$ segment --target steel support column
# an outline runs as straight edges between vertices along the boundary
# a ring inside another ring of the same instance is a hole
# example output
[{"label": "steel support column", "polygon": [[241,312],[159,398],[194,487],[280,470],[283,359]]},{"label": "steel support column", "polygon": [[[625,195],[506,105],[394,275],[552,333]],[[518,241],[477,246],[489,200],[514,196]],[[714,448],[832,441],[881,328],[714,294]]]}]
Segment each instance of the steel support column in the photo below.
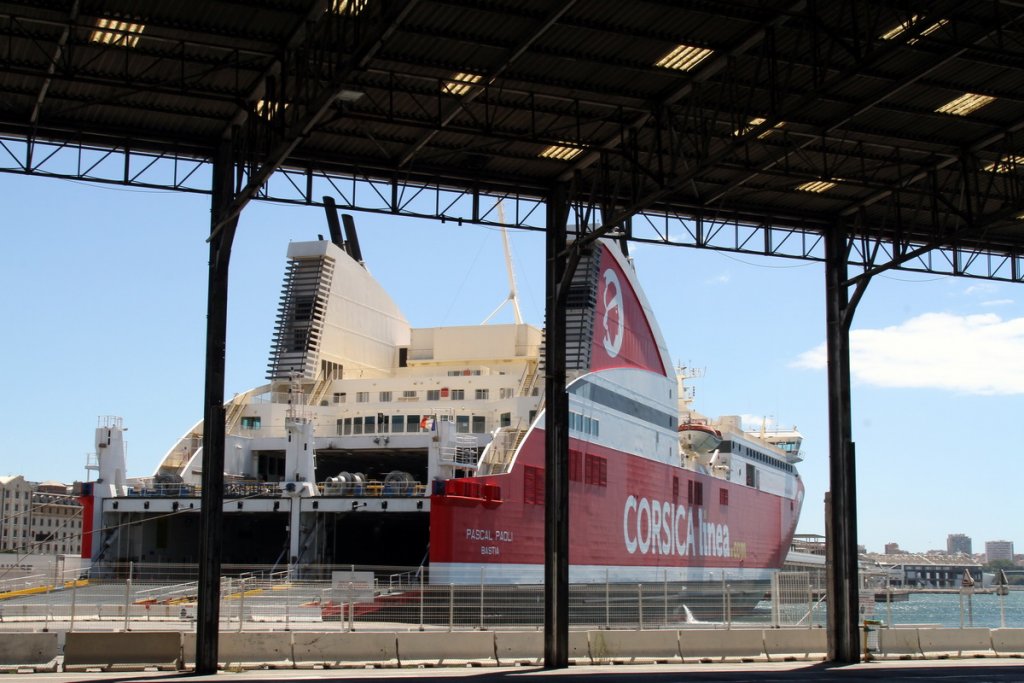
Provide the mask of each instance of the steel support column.
[{"label": "steel support column", "polygon": [[825,233],[826,269],[827,337],[829,416],[830,478],[829,503],[826,507],[827,557],[829,572],[828,617],[828,638],[829,660],[842,663],[858,663],[860,656],[858,621],[859,594],[857,552],[856,472],[851,423],[849,329],[854,307],[849,302],[847,272],[847,243],[845,226],[840,222]]},{"label": "steel support column", "polygon": [[548,195],[546,208],[546,276],[545,366],[545,596],[544,666],[548,669],[568,667],[569,488],[568,473],[568,396],[566,392],[566,323],[565,312],[567,283],[565,275],[568,263],[566,230],[569,208],[566,187],[557,184]]},{"label": "steel support column", "polygon": [[196,656],[196,674],[213,674],[217,673],[219,621],[221,552],[223,536],[223,495],[225,432],[224,387],[229,259],[238,215],[224,222],[234,198],[234,159],[230,142],[225,142],[217,152],[212,171],[211,228],[209,268],[202,474]]}]

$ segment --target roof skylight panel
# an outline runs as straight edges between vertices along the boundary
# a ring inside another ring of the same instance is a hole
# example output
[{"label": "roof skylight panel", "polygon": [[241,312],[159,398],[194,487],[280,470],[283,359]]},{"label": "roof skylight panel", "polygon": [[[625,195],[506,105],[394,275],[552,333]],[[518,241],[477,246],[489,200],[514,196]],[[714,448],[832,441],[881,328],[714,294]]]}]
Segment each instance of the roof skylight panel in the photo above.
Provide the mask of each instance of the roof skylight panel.
[{"label": "roof skylight panel", "polygon": [[465,72],[461,72],[452,75],[450,80],[445,82],[441,88],[442,92],[458,96],[464,95],[476,84],[482,80],[482,75]]},{"label": "roof skylight panel", "polygon": [[[923,20],[922,15],[913,15],[906,21],[896,26],[879,36],[883,40],[895,40],[899,38]],[[922,37],[928,36],[949,23],[947,19],[939,19],[924,28],[917,36],[912,37],[907,40],[907,45],[913,45]]]},{"label": "roof skylight panel", "polygon": [[1004,155],[998,161],[989,163],[984,166],[982,171],[998,173],[1009,173],[1018,170],[1024,169],[1024,155]]},{"label": "roof skylight panel", "polygon": [[[748,121],[746,125],[733,131],[733,137],[740,137],[748,133],[755,128],[766,122],[766,119],[761,117],[754,117]],[[759,139],[767,138],[773,131],[785,127],[785,121],[780,121],[774,125],[756,136]]]},{"label": "roof skylight panel", "polygon": [[934,109],[938,113],[944,113],[959,116],[966,116],[995,101],[996,97],[972,93],[966,93]]},{"label": "roof skylight panel", "polygon": [[134,48],[137,44],[141,35],[145,28],[144,24],[114,18],[102,17],[96,21],[96,27],[90,35],[90,42]]},{"label": "roof skylight panel", "polygon": [[354,15],[360,14],[367,6],[369,0],[330,0],[329,9],[330,13],[339,14],[348,13]]},{"label": "roof skylight panel", "polygon": [[672,50],[655,63],[655,66],[687,72],[690,71],[712,54],[714,50],[682,44]]},{"label": "roof skylight panel", "polygon": [[564,161],[568,161],[575,158],[583,151],[583,147],[573,146],[566,142],[560,141],[559,144],[555,144],[548,147],[541,151],[538,156],[545,158],[554,159]]},{"label": "roof skylight panel", "polygon": [[832,181],[824,180],[817,180],[815,181],[809,181],[796,186],[795,190],[806,192],[819,194],[827,191],[835,187],[837,183]]}]

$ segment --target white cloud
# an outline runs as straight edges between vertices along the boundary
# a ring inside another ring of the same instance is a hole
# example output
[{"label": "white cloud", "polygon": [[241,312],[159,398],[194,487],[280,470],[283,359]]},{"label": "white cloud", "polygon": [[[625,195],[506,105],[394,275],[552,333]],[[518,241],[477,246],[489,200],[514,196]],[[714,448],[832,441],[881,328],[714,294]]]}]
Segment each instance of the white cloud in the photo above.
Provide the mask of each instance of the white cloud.
[{"label": "white cloud", "polygon": [[978,294],[986,294],[995,291],[995,287],[992,283],[984,282],[972,284],[964,288],[964,294],[968,296]]},{"label": "white cloud", "polygon": [[731,274],[727,273],[722,273],[710,278],[706,279],[704,284],[715,285],[724,284],[728,284],[731,279]]},{"label": "white cloud", "polygon": [[981,302],[980,306],[991,307],[1010,305],[1014,303],[1014,299],[1010,299],[997,299]]},{"label": "white cloud", "polygon": [[776,428],[775,419],[773,416],[746,414],[740,415],[742,428],[746,431],[759,431],[763,427],[767,430],[772,430]]},{"label": "white cloud", "polygon": [[[875,386],[899,388],[930,388],[984,395],[1024,394],[1024,318],[1003,320],[996,314],[958,315],[942,313],[929,313],[912,318],[899,325],[878,329],[856,329],[850,332],[851,372],[854,379]],[[795,367],[821,369],[826,366],[826,348],[824,344],[801,354],[791,365]]]}]

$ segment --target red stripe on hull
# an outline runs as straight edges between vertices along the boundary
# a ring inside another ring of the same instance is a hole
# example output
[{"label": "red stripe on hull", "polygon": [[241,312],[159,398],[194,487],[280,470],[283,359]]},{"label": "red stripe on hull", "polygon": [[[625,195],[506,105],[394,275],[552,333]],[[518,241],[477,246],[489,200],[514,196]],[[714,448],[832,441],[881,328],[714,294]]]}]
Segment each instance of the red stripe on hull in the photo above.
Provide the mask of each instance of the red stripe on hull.
[{"label": "red stripe on hull", "polygon": [[[606,459],[606,484],[570,481],[570,564],[632,567],[781,568],[798,520],[803,488],[797,479],[794,500],[688,470],[573,440],[569,449],[583,451],[584,464],[588,455]],[[459,480],[471,493],[455,497],[435,493],[431,502],[430,558],[432,563],[515,564],[543,564],[544,517],[542,476],[528,476],[527,470],[539,475],[543,464],[544,431],[535,428],[525,442],[510,473]],[[475,483],[500,487],[500,497],[493,487],[485,497]],[[577,471],[586,480],[586,466]],[[700,484],[702,504],[695,497]],[[596,468],[592,480],[600,481]]]}]

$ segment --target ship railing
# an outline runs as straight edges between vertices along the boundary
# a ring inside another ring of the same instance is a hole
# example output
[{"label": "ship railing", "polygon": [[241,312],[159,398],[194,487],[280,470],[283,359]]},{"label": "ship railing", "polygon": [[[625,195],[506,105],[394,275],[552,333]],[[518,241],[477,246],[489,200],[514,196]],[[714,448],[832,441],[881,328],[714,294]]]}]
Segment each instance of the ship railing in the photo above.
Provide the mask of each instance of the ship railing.
[{"label": "ship railing", "polygon": [[370,480],[361,482],[332,482],[328,481],[316,483],[320,494],[325,497],[423,497],[428,493],[426,484],[415,482],[398,482],[394,483],[377,480]]}]

